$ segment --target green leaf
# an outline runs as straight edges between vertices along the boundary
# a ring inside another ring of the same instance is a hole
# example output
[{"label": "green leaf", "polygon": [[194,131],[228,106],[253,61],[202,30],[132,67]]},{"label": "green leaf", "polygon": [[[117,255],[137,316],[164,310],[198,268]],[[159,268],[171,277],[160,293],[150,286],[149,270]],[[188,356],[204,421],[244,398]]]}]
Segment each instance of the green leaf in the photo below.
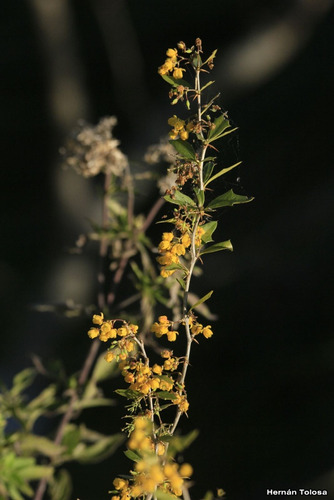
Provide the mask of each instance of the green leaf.
[{"label": "green leaf", "polygon": [[204,165],[203,172],[203,181],[205,186],[207,185],[208,181],[210,178],[214,168],[214,163],[210,161]]},{"label": "green leaf", "polygon": [[176,399],[178,397],[173,393],[171,393],[167,391],[157,391],[159,392],[155,392],[155,395],[159,397],[161,399],[167,400],[171,400],[171,401]]},{"label": "green leaf", "polygon": [[214,500],[214,495],[212,491],[207,491],[205,495],[202,500]]},{"label": "green leaf", "polygon": [[169,443],[168,451],[168,455],[174,457],[176,454],[181,452],[188,448],[197,437],[199,433],[199,431],[195,429],[194,430],[187,434],[188,435],[181,436],[175,435],[177,436],[173,436],[168,439]]},{"label": "green leaf", "polygon": [[50,492],[51,500],[70,500],[72,491],[72,486],[71,477],[69,473],[64,469],[60,469],[56,477],[53,478],[50,482],[49,490]]},{"label": "green leaf", "polygon": [[204,190],[200,190],[199,188],[195,188],[194,191],[196,195],[198,202],[198,203],[201,208],[204,204],[205,200],[205,194]]},{"label": "green leaf", "polygon": [[53,467],[49,466],[35,465],[33,466],[27,467],[21,470],[20,472],[20,476],[25,479],[29,481],[34,480],[45,478],[47,479],[51,477],[54,471]]},{"label": "green leaf", "polygon": [[131,460],[135,462],[138,462],[143,459],[142,458],[138,453],[132,450],[128,450],[124,451],[125,456]]},{"label": "green leaf", "polygon": [[225,168],[221,170],[210,178],[205,182],[205,186],[206,186],[211,182],[216,179],[225,174],[236,167],[240,165],[242,163],[241,161],[229,167]]},{"label": "green leaf", "polygon": [[155,491],[155,496],[157,499],[158,500],[175,500],[176,497],[170,493],[163,491],[159,489],[157,489],[156,493]]},{"label": "green leaf", "polygon": [[208,138],[209,142],[215,138],[216,138],[222,134],[229,126],[230,128],[230,123],[228,119],[227,120],[223,113],[221,115],[216,118],[213,123],[214,123],[214,128],[211,128],[208,134]]},{"label": "green leaf", "polygon": [[203,235],[202,236],[202,240],[204,243],[208,243],[212,241],[212,235],[215,230],[216,230],[218,223],[217,221],[211,221],[201,226],[204,231],[205,231]]},{"label": "green leaf", "polygon": [[179,191],[177,191],[173,194],[173,198],[169,195],[164,196],[164,199],[169,202],[177,205],[186,206],[196,206],[194,200],[188,196]]},{"label": "green leaf", "polygon": [[64,446],[58,445],[49,439],[45,437],[31,434],[24,437],[20,439],[22,452],[29,455],[35,455],[36,453],[40,453],[50,458],[53,458],[58,456],[65,450]]},{"label": "green leaf", "polygon": [[99,407],[106,406],[114,406],[115,404],[115,400],[99,397],[101,398],[85,399],[79,400],[75,402],[74,407],[75,410],[83,410],[83,409]]},{"label": "green leaf", "polygon": [[139,391],[135,391],[130,389],[119,389],[115,390],[116,393],[128,399],[136,399],[142,396],[142,395]]},{"label": "green leaf", "polygon": [[186,284],[184,280],[180,278],[176,278],[177,282],[179,283],[183,290],[184,289],[185,291],[186,285]]},{"label": "green leaf", "polygon": [[191,87],[189,83],[186,80],[182,79],[175,79],[174,77],[167,75],[161,75],[164,80],[168,83],[174,87],[176,87],[180,85],[182,85],[189,88]]},{"label": "green leaf", "polygon": [[186,141],[180,140],[182,139],[178,139],[176,140],[170,140],[169,142],[183,158],[191,160],[196,161],[196,155],[192,145]]},{"label": "green leaf", "polygon": [[228,240],[223,242],[217,243],[203,250],[200,255],[202,255],[216,252],[224,250],[228,250],[233,251],[233,247],[230,240]]},{"label": "green leaf", "polygon": [[206,301],[212,296],[213,292],[213,290],[212,290],[204,296],[195,303],[190,309],[191,310],[195,308],[201,304]]},{"label": "green leaf", "polygon": [[168,383],[169,384],[173,385],[174,384],[174,380],[166,375],[156,375],[156,377]]},{"label": "green leaf", "polygon": [[27,368],[15,375],[14,379],[13,380],[13,386],[10,392],[14,395],[18,395],[23,392],[23,390],[30,386],[32,383],[36,375],[36,370],[33,368]]},{"label": "green leaf", "polygon": [[241,195],[234,193],[232,189],[227,192],[217,197],[208,204],[207,208],[210,209],[214,209],[227,206],[232,206],[236,204],[239,204],[251,202],[254,198]]},{"label": "green leaf", "polygon": [[81,447],[77,447],[77,454],[73,454],[76,460],[80,463],[97,463],[103,460],[112,454],[113,454],[117,447],[123,442],[124,438],[123,434],[114,434],[116,435],[108,436],[102,438],[93,444],[88,446],[84,449]]},{"label": "green leaf", "polygon": [[118,366],[116,362],[107,363],[104,358],[104,354],[101,354],[96,363],[92,374],[92,378],[97,382],[101,382],[105,380],[109,379],[119,373]]}]

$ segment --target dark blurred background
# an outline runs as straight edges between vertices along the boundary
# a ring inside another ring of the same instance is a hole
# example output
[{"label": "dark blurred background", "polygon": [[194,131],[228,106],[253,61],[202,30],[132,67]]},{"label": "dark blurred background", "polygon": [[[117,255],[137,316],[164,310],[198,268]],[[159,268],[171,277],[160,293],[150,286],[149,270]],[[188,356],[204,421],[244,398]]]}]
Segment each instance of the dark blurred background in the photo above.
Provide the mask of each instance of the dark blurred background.
[{"label": "dark blurred background", "polygon": [[[181,423],[184,432],[197,427],[201,435],[184,455],[195,467],[192,499],[200,499],[208,488],[223,487],[229,500],[263,500],[267,489],[328,489],[327,498],[334,499],[333,416],[334,348],[333,327],[333,216],[334,12],[331,0],[218,0],[170,2],[163,0],[8,0],[2,3],[0,60],[1,64],[1,245],[0,264],[1,324],[0,377],[8,383],[16,371],[30,364],[32,352],[46,359],[62,357],[68,371],[78,370],[90,343],[84,334],[90,321],[85,318],[67,319],[33,310],[37,304],[60,303],[71,298],[77,303],[92,303],[96,263],[92,256],[80,257],[68,253],[79,233],[88,228],[85,218],[100,215],[95,201],[99,186],[60,168],[58,149],[80,117],[95,124],[103,115],[117,115],[119,122],[116,133],[130,159],[141,159],[147,145],[157,142],[166,132],[166,120],[171,114],[166,85],[156,73],[167,49],[183,39],[188,45],[201,36],[206,53],[219,48],[213,76],[224,107],[240,129],[232,153],[244,164],[226,187],[255,197],[253,204],[237,207],[222,214],[220,236],[232,239],[235,252],[207,256],[201,293],[215,288],[210,308],[220,317],[214,325],[215,337],[194,349],[189,385],[190,416]],[[85,470],[74,466],[74,497],[83,500],[103,500],[115,474],[125,472],[126,463],[119,453],[104,464]],[[120,406],[114,417],[103,413],[92,416],[106,432],[120,428],[123,410]],[[141,201],[148,206],[151,193]]]}]

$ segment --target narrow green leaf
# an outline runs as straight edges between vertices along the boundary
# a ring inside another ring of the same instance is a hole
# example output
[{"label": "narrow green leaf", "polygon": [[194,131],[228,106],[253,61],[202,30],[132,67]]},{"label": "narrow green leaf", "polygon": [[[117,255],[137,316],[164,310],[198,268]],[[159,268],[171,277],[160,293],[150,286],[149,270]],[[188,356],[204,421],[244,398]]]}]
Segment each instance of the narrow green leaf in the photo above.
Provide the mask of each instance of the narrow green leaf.
[{"label": "narrow green leaf", "polygon": [[180,85],[190,88],[191,86],[186,80],[182,79],[175,79],[174,77],[167,75],[161,75],[164,80],[168,83],[174,87],[176,87]]},{"label": "narrow green leaf", "polygon": [[229,127],[230,127],[230,123],[228,119],[227,120],[223,113],[221,115],[216,118],[213,123],[214,123],[214,128],[211,128],[208,134],[208,141],[217,137]]},{"label": "narrow green leaf", "polygon": [[36,465],[34,466],[28,467],[20,471],[20,476],[25,479],[30,481],[31,480],[36,480],[44,478],[50,478],[52,475],[54,470],[53,467],[49,466]]},{"label": "narrow green leaf", "polygon": [[213,290],[211,290],[211,291],[196,302],[190,309],[191,310],[195,308],[201,304],[206,301],[212,296],[213,292]]},{"label": "narrow green leaf", "polygon": [[208,181],[210,178],[214,168],[214,163],[212,162],[208,162],[208,163],[204,165],[203,172],[203,181],[205,186],[207,185]]},{"label": "narrow green leaf", "polygon": [[221,135],[216,136],[210,141],[208,142],[212,142],[217,140],[223,137],[232,133],[237,130],[238,130],[238,127],[235,127],[235,128],[228,130],[226,132],[219,134]]},{"label": "narrow green leaf", "polygon": [[159,392],[155,392],[155,395],[159,397],[160,399],[169,400],[174,400],[178,397],[173,393],[171,393],[167,391],[157,391]]},{"label": "narrow green leaf", "polygon": [[32,455],[35,455],[36,453],[40,453],[50,458],[58,456],[65,450],[65,446],[58,445],[49,439],[45,437],[31,434],[21,438],[21,448],[22,452]]},{"label": "narrow green leaf", "polygon": [[202,207],[204,205],[205,199],[205,194],[204,190],[200,190],[199,188],[195,188],[194,190],[198,201],[199,206]]},{"label": "narrow green leaf", "polygon": [[52,500],[70,500],[72,491],[72,486],[71,477],[69,473],[64,469],[60,469],[56,477],[50,481],[50,496]]},{"label": "narrow green leaf", "polygon": [[202,236],[202,240],[204,243],[208,243],[212,241],[212,235],[215,230],[216,230],[218,223],[217,221],[211,221],[201,226],[204,231],[205,231],[203,235]]},{"label": "narrow green leaf", "polygon": [[76,402],[74,405],[75,410],[83,410],[83,409],[99,407],[106,406],[113,406],[115,405],[115,401],[111,399],[107,398],[96,398],[92,399],[84,399]]},{"label": "narrow green leaf", "polygon": [[178,140],[170,140],[169,142],[183,158],[191,160],[196,161],[196,155],[192,145],[186,141],[182,141],[181,139],[176,139]]},{"label": "narrow green leaf", "polygon": [[204,85],[201,89],[201,92],[203,92],[206,88],[215,83],[215,81],[210,81]]},{"label": "narrow green leaf", "polygon": [[228,240],[223,242],[217,243],[205,249],[201,252],[201,255],[212,253],[224,250],[228,250],[233,251],[233,247],[230,240]]},{"label": "narrow green leaf", "polygon": [[11,390],[12,395],[17,395],[21,393],[25,389],[32,384],[33,381],[36,375],[36,370],[33,368],[28,368],[23,370],[14,376],[13,382],[13,386]]},{"label": "narrow green leaf", "polygon": [[184,290],[185,290],[186,286],[186,284],[184,280],[180,278],[176,278],[177,281]]},{"label": "narrow green leaf", "polygon": [[205,186],[206,186],[211,182],[216,179],[225,174],[236,167],[240,165],[242,163],[241,161],[229,167],[223,169],[218,172],[210,178],[205,182]]},{"label": "narrow green leaf", "polygon": [[232,206],[236,204],[248,203],[254,199],[253,197],[249,197],[241,195],[234,193],[232,189],[227,192],[211,201],[207,207],[209,209],[214,209],[227,206]]},{"label": "narrow green leaf", "polygon": [[125,451],[124,452],[125,456],[131,460],[131,461],[138,462],[143,458],[136,452],[132,450],[127,450]]}]

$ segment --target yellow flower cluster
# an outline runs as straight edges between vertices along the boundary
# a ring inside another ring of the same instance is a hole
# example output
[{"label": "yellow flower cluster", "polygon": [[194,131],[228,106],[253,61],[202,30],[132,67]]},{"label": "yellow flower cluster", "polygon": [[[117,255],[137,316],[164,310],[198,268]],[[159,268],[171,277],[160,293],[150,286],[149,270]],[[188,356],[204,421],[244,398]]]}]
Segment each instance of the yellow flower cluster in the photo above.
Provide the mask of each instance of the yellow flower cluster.
[{"label": "yellow flower cluster", "polygon": [[174,234],[170,232],[165,232],[162,236],[162,240],[159,244],[158,249],[161,256],[157,258],[158,263],[163,266],[160,273],[162,277],[166,278],[170,276],[174,273],[176,269],[167,269],[167,266],[174,264],[179,264],[179,257],[186,254],[186,248],[190,247],[191,241],[190,237],[188,233],[183,234],[180,238],[174,238]]},{"label": "yellow flower cluster", "polygon": [[143,395],[147,395],[151,390],[156,391],[154,390],[160,389],[163,381],[153,373],[152,368],[145,364],[140,360],[138,361],[133,361],[128,364],[120,365],[120,368],[125,381],[130,384],[129,389],[139,392]]},{"label": "yellow flower cluster", "polygon": [[159,441],[154,445],[151,435],[152,425],[148,418],[142,417],[137,417],[134,421],[134,429],[131,434],[128,443],[128,448],[131,450],[136,449],[142,458],[135,465],[135,469],[132,480],[129,480],[117,477],[113,482],[116,491],[110,500],[128,500],[152,493],[159,488],[163,492],[171,494],[177,498],[182,495],[182,487],[185,479],[191,476],[193,471],[191,465],[186,463],[180,466],[177,464],[166,459],[165,453],[166,449],[163,442]]},{"label": "yellow flower cluster", "polygon": [[164,335],[167,335],[168,340],[172,342],[176,340],[178,333],[178,332],[174,330],[170,330],[171,325],[172,327],[172,322],[168,320],[167,316],[161,316],[158,318],[158,322],[156,322],[152,325],[151,330],[155,335],[159,338]]},{"label": "yellow flower cluster", "polygon": [[206,339],[211,338],[213,334],[211,325],[204,326],[192,318],[189,318],[190,328],[191,332],[193,336],[197,336],[199,334],[203,334],[203,335]]},{"label": "yellow flower cluster", "polygon": [[186,70],[177,66],[177,61],[178,51],[175,49],[169,48],[166,53],[167,57],[163,65],[159,67],[158,72],[161,76],[166,75],[167,75],[171,72],[173,72],[172,74],[173,78],[178,79],[182,79],[183,73]]},{"label": "yellow flower cluster", "polygon": [[185,121],[179,118],[176,115],[172,115],[174,116],[168,119],[168,124],[172,127],[174,127],[172,129],[169,133],[169,137],[173,140],[178,138],[179,137],[184,141],[188,139],[189,135],[189,133],[194,127],[192,122],[190,122],[186,125]]},{"label": "yellow flower cluster", "polygon": [[112,345],[110,350],[108,350],[105,356],[106,361],[109,362],[116,358],[123,360],[127,359],[131,352],[135,351],[135,343],[133,339],[138,331],[138,326],[133,324],[122,321],[122,326],[118,328],[115,328],[116,320],[110,320],[106,321],[102,312],[98,315],[94,315],[92,321],[95,326],[88,331],[88,336],[93,339],[98,337],[102,342],[106,342],[110,339],[116,339],[120,337],[118,341],[115,340]]}]

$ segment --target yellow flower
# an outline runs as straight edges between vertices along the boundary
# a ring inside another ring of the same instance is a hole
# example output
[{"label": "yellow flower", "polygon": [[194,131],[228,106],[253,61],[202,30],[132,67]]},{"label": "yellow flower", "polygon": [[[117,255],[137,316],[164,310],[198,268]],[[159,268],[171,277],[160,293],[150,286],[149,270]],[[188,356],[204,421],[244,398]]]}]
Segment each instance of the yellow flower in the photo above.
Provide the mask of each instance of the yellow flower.
[{"label": "yellow flower", "polygon": [[162,355],[160,356],[166,359],[170,358],[172,355],[173,351],[167,350],[169,349],[166,349],[162,350],[160,354]]},{"label": "yellow flower", "polygon": [[107,362],[111,362],[115,357],[115,354],[111,351],[107,351],[104,357],[104,358]]},{"label": "yellow flower", "polygon": [[183,477],[190,477],[193,473],[193,469],[191,465],[187,463],[183,463],[185,464],[182,464],[179,470],[180,475]]},{"label": "yellow flower", "polygon": [[211,325],[207,325],[209,326],[204,327],[202,333],[205,338],[209,338],[212,337],[213,333],[211,329],[212,328]]},{"label": "yellow flower", "polygon": [[162,374],[162,367],[160,365],[156,364],[155,364],[152,369],[153,373],[160,375]]},{"label": "yellow flower", "polygon": [[185,248],[188,248],[191,244],[191,239],[188,233],[186,233],[182,236],[181,240],[182,244]]},{"label": "yellow flower", "polygon": [[185,399],[187,398],[183,398],[179,405],[179,408],[181,412],[185,412],[187,411],[189,407],[189,402]]},{"label": "yellow flower", "polygon": [[149,380],[149,384],[151,388],[151,389],[155,390],[159,388],[160,384],[160,380],[157,378],[153,378]]},{"label": "yellow flower", "polygon": [[179,131],[183,129],[185,125],[185,121],[180,119],[175,115],[172,115],[174,116],[168,119],[168,124],[173,127],[176,131]]},{"label": "yellow flower", "polygon": [[197,334],[202,333],[203,327],[203,325],[198,323],[195,323],[191,328],[191,333],[194,335],[199,335]]},{"label": "yellow flower", "polygon": [[163,252],[170,249],[171,247],[171,246],[170,242],[166,241],[162,241],[159,243],[158,250],[161,252]]},{"label": "yellow flower", "polygon": [[130,322],[129,327],[129,328],[133,334],[136,334],[138,332],[139,326],[137,325],[131,324]]},{"label": "yellow flower", "polygon": [[179,255],[177,256],[185,255],[185,248],[183,244],[177,243],[171,249],[171,253],[174,254]]},{"label": "yellow flower", "polygon": [[177,131],[174,129],[173,129],[169,132],[168,136],[169,134],[170,139],[174,140],[177,139],[178,135],[178,131]]},{"label": "yellow flower", "polygon": [[164,455],[166,449],[164,443],[162,442],[158,442],[157,446],[156,447],[156,452],[158,456],[160,456]]},{"label": "yellow flower", "polygon": [[175,64],[171,58],[167,58],[165,61],[164,66],[168,69],[166,70],[170,71],[174,68]]},{"label": "yellow flower", "polygon": [[100,315],[93,315],[92,321],[93,323],[98,325],[102,325],[104,317],[103,313],[101,311]]},{"label": "yellow flower", "polygon": [[115,478],[115,481],[114,479],[113,484],[117,490],[121,490],[125,489],[128,485],[128,481],[125,480],[121,478]]},{"label": "yellow flower", "polygon": [[127,335],[128,333],[128,332],[127,328],[123,327],[121,327],[117,329],[117,334],[122,337]]},{"label": "yellow flower", "polygon": [[173,270],[167,270],[163,268],[162,268],[160,272],[161,277],[166,278],[170,277],[176,270],[175,269]]},{"label": "yellow flower", "polygon": [[98,328],[90,328],[90,330],[88,332],[88,336],[92,339],[96,338],[97,336],[98,338],[99,333],[100,333]]},{"label": "yellow flower", "polygon": [[182,79],[183,73],[181,72],[186,71],[182,68],[175,68],[173,72],[173,77],[176,79]]},{"label": "yellow flower", "polygon": [[185,130],[181,130],[179,134],[181,139],[182,140],[184,141],[188,139],[189,135],[189,133]]},{"label": "yellow flower", "polygon": [[170,232],[164,232],[162,235],[162,240],[165,241],[171,242],[173,240],[174,236],[174,234]]},{"label": "yellow flower", "polygon": [[177,331],[169,331],[168,333],[167,331],[167,336],[169,341],[172,342],[176,340],[178,333]]},{"label": "yellow flower", "polygon": [[169,48],[166,53],[167,56],[171,58],[176,57],[178,53],[176,49]]}]

